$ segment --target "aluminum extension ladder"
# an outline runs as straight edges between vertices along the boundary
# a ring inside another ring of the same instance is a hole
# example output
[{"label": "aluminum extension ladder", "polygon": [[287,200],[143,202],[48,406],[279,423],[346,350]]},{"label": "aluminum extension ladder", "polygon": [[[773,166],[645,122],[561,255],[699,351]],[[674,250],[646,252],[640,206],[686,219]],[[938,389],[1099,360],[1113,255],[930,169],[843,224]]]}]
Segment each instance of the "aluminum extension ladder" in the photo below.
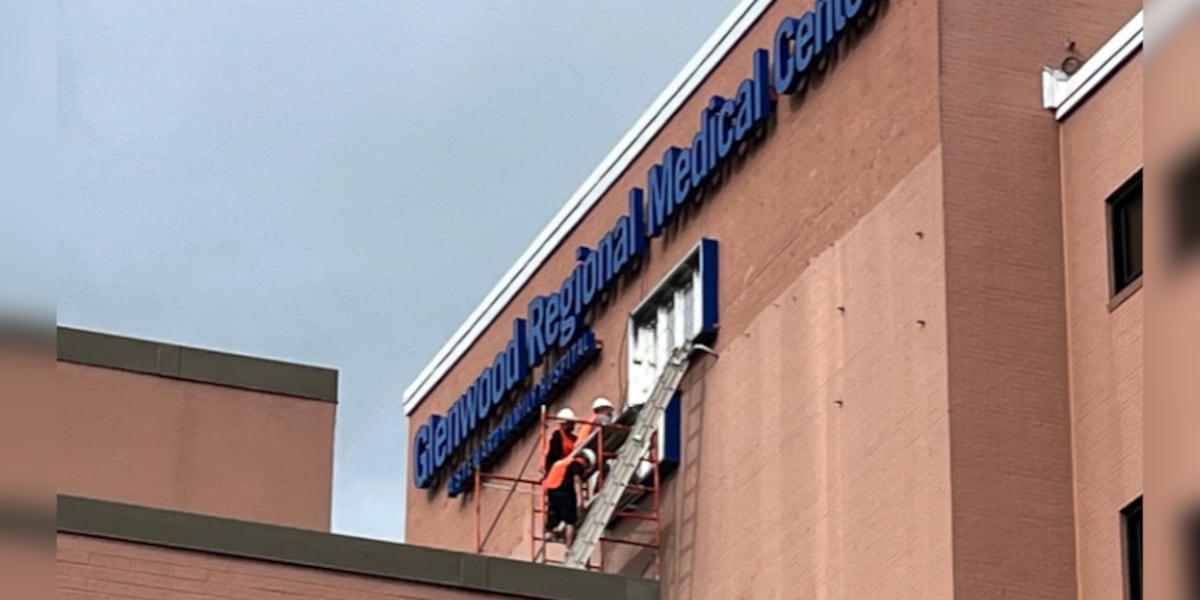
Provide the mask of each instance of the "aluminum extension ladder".
[{"label": "aluminum extension ladder", "polygon": [[[585,568],[590,557],[612,517],[643,456],[649,451],[653,433],[678,387],[689,365],[691,350],[702,347],[689,344],[675,350],[671,355],[651,394],[637,418],[627,439],[621,447],[609,475],[604,478],[604,485],[594,498],[572,544],[568,550],[564,562],[565,566],[578,569]],[[603,468],[602,456],[598,467]]]}]

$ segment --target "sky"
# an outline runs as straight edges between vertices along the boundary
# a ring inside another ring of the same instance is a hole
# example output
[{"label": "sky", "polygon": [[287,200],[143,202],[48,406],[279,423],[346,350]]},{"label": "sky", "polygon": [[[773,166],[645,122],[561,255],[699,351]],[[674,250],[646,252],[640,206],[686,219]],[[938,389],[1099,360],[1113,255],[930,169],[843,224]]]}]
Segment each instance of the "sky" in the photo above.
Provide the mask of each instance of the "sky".
[{"label": "sky", "polygon": [[403,541],[408,452],[402,392],[556,212],[735,6],[735,0],[612,0],[596,3],[509,0],[438,2],[296,0],[135,2],[60,0],[57,18],[57,321],[62,325],[336,368],[340,377],[334,460],[333,530],[340,533]]},{"label": "sky", "polygon": [[54,236],[50,234],[55,210],[52,166],[55,160],[55,28],[54,9],[39,3],[0,0],[0,322],[3,326],[34,321],[43,326],[53,321],[55,271],[53,267]]}]

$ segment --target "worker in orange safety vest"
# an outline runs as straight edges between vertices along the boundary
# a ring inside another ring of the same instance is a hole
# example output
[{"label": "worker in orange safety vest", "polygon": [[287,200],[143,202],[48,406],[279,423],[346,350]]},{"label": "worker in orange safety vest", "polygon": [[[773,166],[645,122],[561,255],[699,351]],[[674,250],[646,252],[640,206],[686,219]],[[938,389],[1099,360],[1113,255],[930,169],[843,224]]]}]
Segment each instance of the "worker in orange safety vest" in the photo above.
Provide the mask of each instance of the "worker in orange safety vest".
[{"label": "worker in orange safety vest", "polygon": [[595,455],[591,450],[584,449],[575,456],[567,456],[554,463],[543,480],[542,487],[546,497],[546,527],[548,531],[564,533],[565,543],[569,546],[573,541],[580,512],[582,512],[582,486],[586,471],[595,461]]},{"label": "worker in orange safety vest", "polygon": [[[585,444],[594,430],[598,429],[597,424],[611,424],[614,420],[615,407],[606,397],[600,396],[595,399],[592,404],[593,414],[580,428],[576,438],[576,444]],[[592,443],[597,452],[604,450],[601,462],[604,466],[601,477],[608,477],[608,459],[614,455],[610,444],[609,449],[601,449],[599,438]],[[594,492],[590,485],[598,485],[599,481],[589,484],[589,493]]]},{"label": "worker in orange safety vest", "polygon": [[574,432],[576,425],[574,412],[568,406],[557,412],[557,419],[567,419],[559,422],[559,426],[553,430],[546,440],[546,444],[543,449],[544,461],[543,468],[545,472],[549,471],[554,463],[571,453],[578,439]]},{"label": "worker in orange safety vest", "polygon": [[592,432],[597,423],[604,424],[612,423],[612,417],[615,411],[614,405],[605,397],[601,396],[596,398],[592,404],[593,415],[581,426],[576,438],[579,443],[584,443]]}]

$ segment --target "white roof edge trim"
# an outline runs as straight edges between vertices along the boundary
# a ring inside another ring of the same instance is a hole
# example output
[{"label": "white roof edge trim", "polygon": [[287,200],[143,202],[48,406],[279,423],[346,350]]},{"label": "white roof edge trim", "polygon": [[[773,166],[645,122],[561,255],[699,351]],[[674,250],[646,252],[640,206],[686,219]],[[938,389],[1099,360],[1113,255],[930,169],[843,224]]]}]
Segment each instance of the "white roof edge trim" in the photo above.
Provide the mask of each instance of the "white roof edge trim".
[{"label": "white roof edge trim", "polygon": [[643,150],[746,32],[775,0],[742,0],[683,68],[570,198],[438,352],[404,391],[404,412],[409,416],[522,288],[558,245],[571,233],[630,164]]},{"label": "white roof edge trim", "polygon": [[1043,67],[1042,74],[1043,98],[1043,107],[1055,111],[1055,119],[1061,121],[1077,106],[1097,88],[1137,50],[1142,47],[1144,39],[1144,11],[1141,10],[1128,22],[1074,73],[1069,76],[1059,68]]}]

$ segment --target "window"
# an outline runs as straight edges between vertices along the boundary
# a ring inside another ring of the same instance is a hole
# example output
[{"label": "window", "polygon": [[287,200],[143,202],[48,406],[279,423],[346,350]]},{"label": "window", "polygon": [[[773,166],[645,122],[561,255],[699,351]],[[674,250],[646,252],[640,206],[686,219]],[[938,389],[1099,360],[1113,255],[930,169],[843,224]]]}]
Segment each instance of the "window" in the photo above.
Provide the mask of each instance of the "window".
[{"label": "window", "polygon": [[628,404],[634,406],[646,402],[660,375],[662,366],[675,349],[689,341],[704,341],[716,333],[716,241],[702,240],[672,272],[665,277],[631,314],[628,331],[629,345]]},{"label": "window", "polygon": [[1122,517],[1124,532],[1128,596],[1129,600],[1142,600],[1143,596],[1143,534],[1142,499],[1140,497],[1122,511]]},{"label": "window", "polygon": [[[628,346],[626,406],[635,406],[645,403],[653,390],[668,358],[675,349],[690,341],[706,343],[717,333],[717,242],[704,238],[687,255],[650,293],[631,313],[628,324]],[[679,462],[681,451],[679,395],[671,402],[658,428],[660,434],[658,439],[660,462],[669,468]],[[639,476],[645,475],[650,466],[643,463],[639,468]]]},{"label": "window", "polygon": [[1140,171],[1119,188],[1109,199],[1109,220],[1113,292],[1114,296],[1128,287],[1142,275],[1143,263],[1143,237],[1142,216],[1143,212],[1142,191],[1142,172]]}]

